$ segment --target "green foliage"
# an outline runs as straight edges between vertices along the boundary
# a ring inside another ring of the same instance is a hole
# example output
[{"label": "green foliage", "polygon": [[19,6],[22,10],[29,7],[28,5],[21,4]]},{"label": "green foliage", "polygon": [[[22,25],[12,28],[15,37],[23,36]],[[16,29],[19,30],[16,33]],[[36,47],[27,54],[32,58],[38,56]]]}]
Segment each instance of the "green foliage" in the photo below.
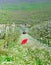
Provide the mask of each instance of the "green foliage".
[{"label": "green foliage", "polygon": [[[51,20],[51,8],[48,6],[51,6],[51,2],[50,4],[43,4],[45,5],[41,4],[26,4],[26,7],[25,4],[20,5],[19,7],[15,7],[14,5],[14,7],[12,6],[13,4],[11,6],[5,7],[5,5],[3,5],[4,7],[2,8],[6,10],[0,10],[0,23],[6,23],[4,24],[9,23],[10,24],[14,22],[15,24],[16,22],[19,27],[19,25],[25,23],[23,24],[28,23],[29,26],[30,24],[29,33],[30,35],[35,38],[41,42],[42,42],[49,45],[51,44],[49,41],[51,40],[51,28],[49,27],[47,27],[47,25],[44,25],[47,23],[44,21]],[[19,31],[21,28],[21,26],[19,30],[16,30],[19,28],[15,28],[15,31],[13,32],[11,27],[10,26],[9,32],[6,33],[3,41],[3,39],[0,39],[0,46],[2,46],[3,47],[2,44],[4,44],[8,47],[6,48],[4,47],[4,49],[5,51],[0,50],[2,51],[0,51],[0,65],[3,65],[5,64],[2,64],[3,62],[8,63],[6,62],[10,62],[14,63],[10,65],[50,65],[51,65],[51,52],[50,54],[48,50],[36,48],[33,50],[30,48],[28,47],[30,46],[25,47],[27,46],[23,46],[19,43],[18,43],[20,35],[20,31]],[[6,64],[5,65],[9,65],[9,64],[10,63]],[[13,10],[15,11],[10,11]],[[6,52],[7,51],[8,49],[8,52]],[[15,10],[16,8],[16,12]],[[21,12],[20,10],[21,8]],[[49,25],[50,27],[51,25]],[[2,50],[3,48],[1,48]]]},{"label": "green foliage", "polygon": [[1,39],[0,40],[0,46],[2,46],[3,45],[5,40]]},{"label": "green foliage", "polygon": [[4,40],[5,40],[5,44],[7,41],[8,44],[12,44],[11,43],[16,41],[17,40],[18,40],[20,35],[19,30],[14,30],[14,32],[12,32],[12,28],[10,28],[8,32],[6,32]]},{"label": "green foliage", "polygon": [[8,56],[6,56],[5,61],[13,61],[13,58]]},{"label": "green foliage", "polygon": [[42,25],[42,24],[35,26],[32,27],[32,30],[31,28],[29,34],[41,42],[47,44],[49,46],[51,46],[51,41],[50,43],[51,39],[51,24],[48,20],[47,23]]},{"label": "green foliage", "polygon": [[[11,62],[16,65],[20,64],[23,65],[21,64],[26,65],[47,65],[49,63],[51,65],[51,57],[48,50],[36,48],[34,50],[30,48],[27,46],[27,49],[26,47],[21,45],[20,45],[18,42],[16,46],[16,42],[14,47],[13,45],[11,48],[8,48],[8,52],[9,51],[7,55],[2,55],[4,54],[0,55],[0,60],[1,62],[0,63],[6,62],[4,63]],[[2,65],[2,64],[1,63],[1,65]]]},{"label": "green foliage", "polygon": [[14,58],[9,56],[0,55],[0,62],[8,61],[6,62],[10,61],[8,62],[13,61]]}]

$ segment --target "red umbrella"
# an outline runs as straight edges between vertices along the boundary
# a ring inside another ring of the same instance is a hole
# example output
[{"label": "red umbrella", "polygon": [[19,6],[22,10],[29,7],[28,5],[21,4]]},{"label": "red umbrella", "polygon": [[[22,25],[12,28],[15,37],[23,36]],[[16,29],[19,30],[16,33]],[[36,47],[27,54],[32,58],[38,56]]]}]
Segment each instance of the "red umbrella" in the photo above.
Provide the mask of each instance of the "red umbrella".
[{"label": "red umbrella", "polygon": [[21,44],[26,44],[28,40],[27,38],[25,39],[23,39]]}]

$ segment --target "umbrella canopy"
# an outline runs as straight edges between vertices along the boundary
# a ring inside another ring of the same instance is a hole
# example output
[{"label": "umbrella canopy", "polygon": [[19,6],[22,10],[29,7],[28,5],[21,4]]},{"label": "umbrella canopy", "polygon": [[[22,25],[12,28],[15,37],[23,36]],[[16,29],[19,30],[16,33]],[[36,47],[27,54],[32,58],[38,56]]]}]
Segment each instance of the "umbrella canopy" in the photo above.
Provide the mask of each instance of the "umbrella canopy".
[{"label": "umbrella canopy", "polygon": [[27,38],[26,38],[22,40],[21,44],[26,44],[28,40]]}]

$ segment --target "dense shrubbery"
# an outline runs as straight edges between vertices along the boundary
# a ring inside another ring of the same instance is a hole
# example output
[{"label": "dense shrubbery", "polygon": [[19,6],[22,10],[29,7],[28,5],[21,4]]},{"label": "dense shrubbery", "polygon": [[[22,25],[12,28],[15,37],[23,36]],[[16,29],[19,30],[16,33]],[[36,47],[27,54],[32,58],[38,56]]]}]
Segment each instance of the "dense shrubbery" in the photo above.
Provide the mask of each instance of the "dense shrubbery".
[{"label": "dense shrubbery", "polygon": [[[8,25],[9,29],[7,30],[6,28],[4,32],[3,32],[0,30],[1,31],[0,36],[0,40],[4,40],[4,44],[3,42],[5,48],[6,45],[6,47],[13,42],[14,42],[19,39],[20,34],[19,30],[17,30],[16,26],[14,30],[13,31],[13,27],[9,26]],[[5,25],[6,25],[6,24],[5,23]],[[4,31],[4,28],[3,29]]]},{"label": "dense shrubbery", "polygon": [[29,34],[33,36],[35,38],[41,42],[42,42],[48,45],[49,46],[51,46],[51,23],[47,24],[45,26],[41,25],[38,27],[34,27],[30,30]]}]

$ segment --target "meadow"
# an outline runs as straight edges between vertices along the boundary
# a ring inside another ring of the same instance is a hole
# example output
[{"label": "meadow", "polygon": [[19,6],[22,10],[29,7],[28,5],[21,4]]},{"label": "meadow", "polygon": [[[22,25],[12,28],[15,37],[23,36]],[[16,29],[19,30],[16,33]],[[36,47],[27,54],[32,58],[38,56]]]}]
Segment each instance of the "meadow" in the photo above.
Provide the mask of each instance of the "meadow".
[{"label": "meadow", "polygon": [[[28,3],[16,4],[12,3],[14,4],[4,4],[2,5],[2,9],[0,9],[0,24],[5,24],[5,25],[9,24],[8,27],[9,25],[9,29],[6,34],[6,30],[3,28],[2,30],[4,29],[4,30],[5,31],[0,33],[0,65],[51,65],[51,3],[39,3],[41,4],[37,3],[36,4],[34,3]],[[27,33],[22,35],[22,33],[20,31],[24,32],[22,31],[23,27],[22,29],[21,25],[24,26],[22,25],[27,24],[28,31]],[[23,40],[24,38],[28,38],[29,40],[30,41],[26,44],[24,45],[21,45],[22,38]],[[14,24],[12,23],[16,24],[16,27],[14,28],[14,32],[11,30],[13,30],[11,25]],[[4,36],[3,35],[4,32]],[[1,30],[1,27],[0,29]]]}]

